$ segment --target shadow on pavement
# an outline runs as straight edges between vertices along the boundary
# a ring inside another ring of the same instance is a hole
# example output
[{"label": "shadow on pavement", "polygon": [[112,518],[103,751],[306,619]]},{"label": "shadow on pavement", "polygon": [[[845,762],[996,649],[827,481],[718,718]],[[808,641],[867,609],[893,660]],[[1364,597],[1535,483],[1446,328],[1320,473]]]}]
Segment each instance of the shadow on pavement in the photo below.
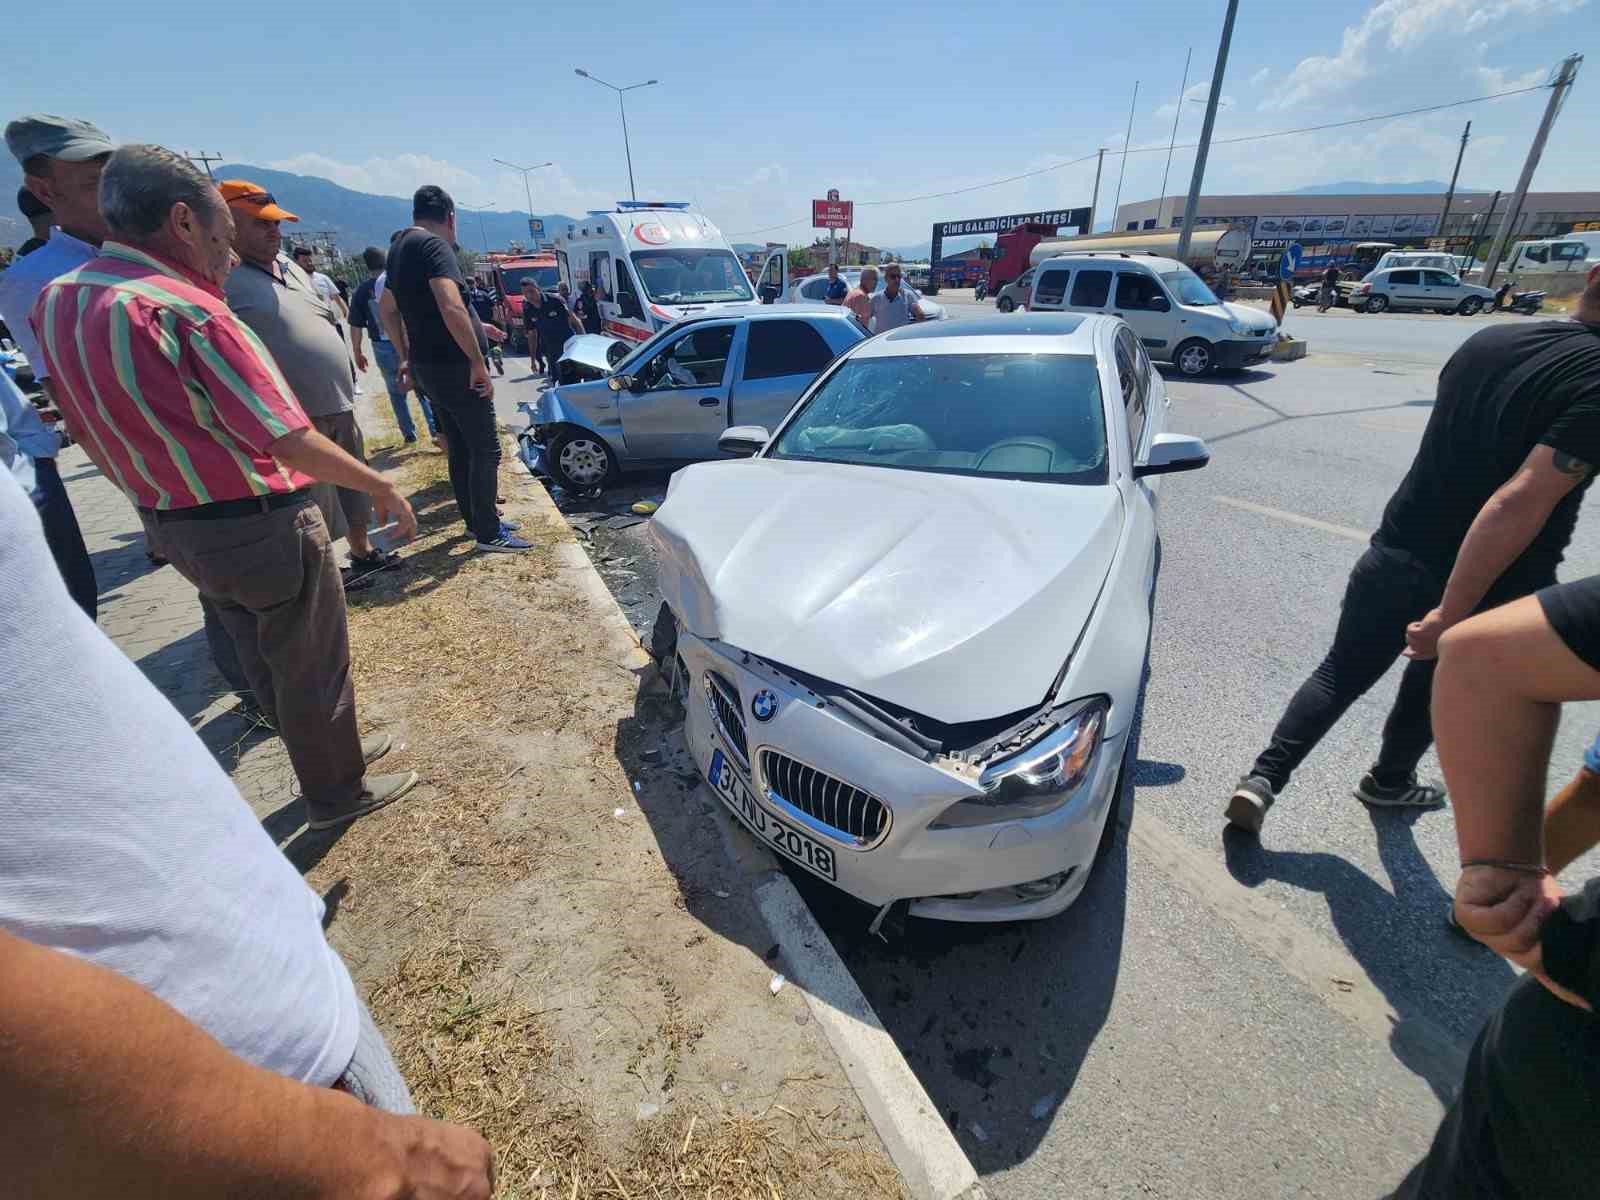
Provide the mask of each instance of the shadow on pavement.
[{"label": "shadow on pavement", "polygon": [[[1432,1027],[1466,1043],[1516,977],[1510,965],[1491,951],[1447,930],[1446,915],[1451,900],[1416,843],[1412,825],[1426,814],[1370,811],[1392,893],[1349,861],[1331,853],[1269,851],[1255,838],[1230,828],[1223,835],[1227,868],[1238,882],[1253,888],[1272,878],[1323,895],[1340,938],[1399,1017],[1389,1042],[1396,1058],[1430,1085],[1443,1104],[1452,1101],[1460,1082],[1458,1064],[1439,1054],[1420,1031]],[[1443,1007],[1421,1002],[1428,994],[1447,998]]]}]

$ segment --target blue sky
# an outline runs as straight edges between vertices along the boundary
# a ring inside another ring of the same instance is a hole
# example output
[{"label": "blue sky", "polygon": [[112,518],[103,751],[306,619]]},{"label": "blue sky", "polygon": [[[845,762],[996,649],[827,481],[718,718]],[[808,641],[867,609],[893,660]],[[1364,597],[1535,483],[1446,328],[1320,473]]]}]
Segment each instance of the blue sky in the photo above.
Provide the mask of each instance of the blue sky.
[{"label": "blue sky", "polygon": [[[444,183],[461,203],[523,208],[522,179],[489,161],[557,162],[534,176],[534,209],[576,212],[628,194],[615,97],[572,71],[580,66],[619,85],[655,77],[661,84],[630,94],[628,115],[640,197],[693,200],[735,240],[805,240],[806,222],[768,231],[809,212],[808,200],[831,186],[862,203],[967,187],[1122,145],[1134,81],[1141,82],[1130,145],[1163,151],[1128,156],[1123,200],[1157,196],[1187,47],[1194,47],[1189,93],[1203,99],[1216,51],[1224,0],[1151,0],[996,7],[942,0],[896,5],[586,4],[524,10],[512,5],[337,4],[284,0],[268,9],[217,5],[195,21],[158,20],[121,0],[89,0],[74,7],[72,37],[29,40],[26,69],[0,80],[6,113],[40,109],[90,117],[120,140],[145,140],[328,177],[363,190],[405,195],[422,182]],[[1310,125],[1472,97],[1541,81],[1568,51],[1600,51],[1600,14],[1589,0],[1366,0],[1329,5],[1243,0],[1224,86],[1218,138]],[[1539,92],[1398,121],[1215,149],[1205,183],[1207,193],[1283,190],[1334,179],[1447,179],[1463,122],[1474,122],[1462,183],[1511,188],[1546,97]],[[858,207],[858,237],[881,245],[925,240],[931,221],[1089,203],[1093,161],[948,199]],[[1600,57],[1582,72],[1534,182],[1541,191],[1600,188],[1593,135],[1600,112]],[[1181,149],[1173,158],[1168,194],[1185,191],[1193,158]],[[1108,152],[1100,205],[1109,218],[1120,162]],[[1182,104],[1179,143],[1197,134],[1204,106]]]}]

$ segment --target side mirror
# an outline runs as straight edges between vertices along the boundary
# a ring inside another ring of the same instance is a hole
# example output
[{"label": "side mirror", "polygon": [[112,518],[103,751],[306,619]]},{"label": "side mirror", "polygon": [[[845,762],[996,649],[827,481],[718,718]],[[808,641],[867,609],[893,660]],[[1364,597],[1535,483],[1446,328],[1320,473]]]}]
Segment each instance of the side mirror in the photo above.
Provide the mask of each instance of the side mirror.
[{"label": "side mirror", "polygon": [[765,284],[761,286],[759,293],[762,304],[771,304],[775,303],[781,291],[776,284]]},{"label": "side mirror", "polygon": [[747,425],[730,427],[719,436],[718,447],[724,453],[741,456],[751,456],[760,451],[770,439],[770,432],[764,426]]},{"label": "side mirror", "polygon": [[625,389],[631,381],[631,377],[626,375],[614,374],[607,378],[607,384],[610,390],[614,392],[619,392]]},{"label": "side mirror", "polygon": [[1202,439],[1189,435],[1170,433],[1157,435],[1144,462],[1135,465],[1133,473],[1135,478],[1199,469],[1207,465],[1210,458],[1209,450]]},{"label": "side mirror", "polygon": [[1150,311],[1163,312],[1167,312],[1171,310],[1171,305],[1168,299],[1164,296],[1158,296],[1151,297],[1147,307]]}]

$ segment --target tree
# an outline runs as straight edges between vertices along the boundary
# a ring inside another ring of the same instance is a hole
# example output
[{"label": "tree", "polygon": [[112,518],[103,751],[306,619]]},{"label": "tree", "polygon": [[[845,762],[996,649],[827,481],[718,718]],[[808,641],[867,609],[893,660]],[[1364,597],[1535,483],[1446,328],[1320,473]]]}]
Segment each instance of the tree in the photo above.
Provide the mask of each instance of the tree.
[{"label": "tree", "polygon": [[458,248],[456,252],[460,268],[463,276],[469,279],[473,276],[476,261],[479,256],[476,252],[463,248]]},{"label": "tree", "polygon": [[806,246],[790,245],[787,251],[787,255],[789,266],[791,272],[811,270],[812,265],[812,249]]}]

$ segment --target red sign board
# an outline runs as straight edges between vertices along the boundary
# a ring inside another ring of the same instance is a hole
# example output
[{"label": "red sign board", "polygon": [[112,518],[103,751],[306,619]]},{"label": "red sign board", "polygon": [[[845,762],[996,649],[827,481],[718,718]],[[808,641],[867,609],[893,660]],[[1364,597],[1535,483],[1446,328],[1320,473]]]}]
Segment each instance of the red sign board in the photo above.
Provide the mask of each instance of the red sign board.
[{"label": "red sign board", "polygon": [[848,229],[853,227],[853,202],[847,201],[814,199],[812,203],[813,213],[813,228]]}]

